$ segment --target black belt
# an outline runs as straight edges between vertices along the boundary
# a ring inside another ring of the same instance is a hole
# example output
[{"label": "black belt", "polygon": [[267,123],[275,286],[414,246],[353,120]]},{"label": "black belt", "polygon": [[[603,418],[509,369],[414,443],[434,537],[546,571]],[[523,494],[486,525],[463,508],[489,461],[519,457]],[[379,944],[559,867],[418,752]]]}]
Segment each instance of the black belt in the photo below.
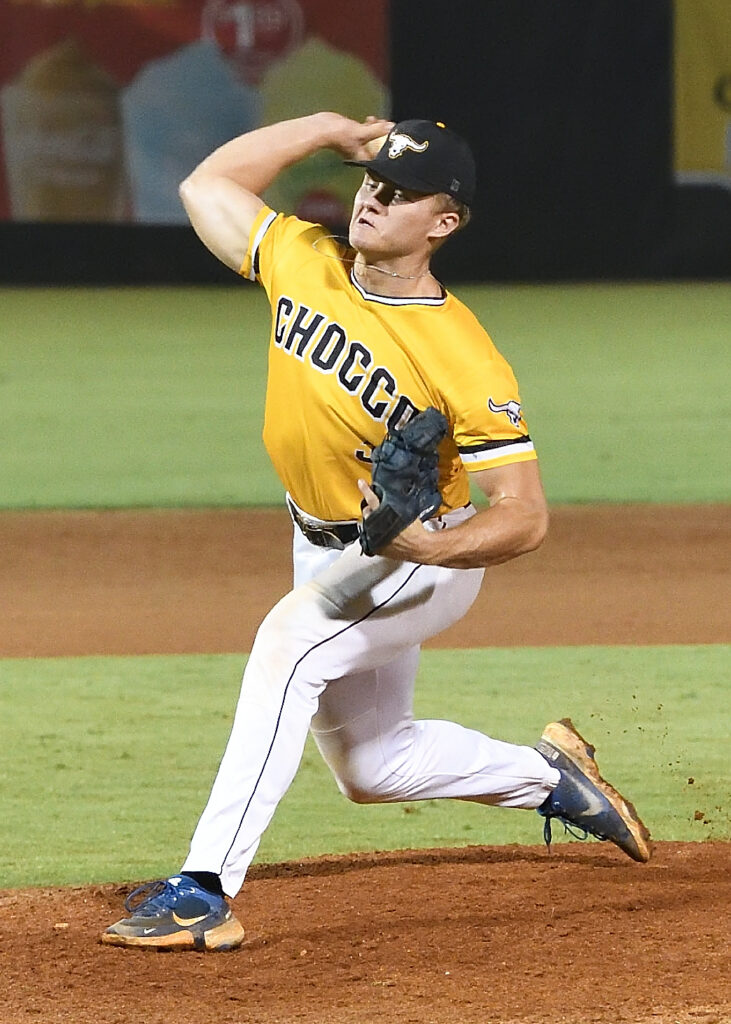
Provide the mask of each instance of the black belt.
[{"label": "black belt", "polygon": [[358,528],[357,523],[325,523],[319,524],[310,522],[305,519],[291,501],[287,501],[288,506],[292,519],[308,542],[316,546],[341,550],[358,538]]}]

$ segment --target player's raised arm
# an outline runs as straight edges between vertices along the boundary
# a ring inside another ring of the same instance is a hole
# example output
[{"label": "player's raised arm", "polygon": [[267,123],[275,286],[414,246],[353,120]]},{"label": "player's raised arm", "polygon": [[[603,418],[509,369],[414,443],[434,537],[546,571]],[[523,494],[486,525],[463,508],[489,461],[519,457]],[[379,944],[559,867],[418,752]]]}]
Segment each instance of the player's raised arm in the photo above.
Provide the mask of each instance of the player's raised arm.
[{"label": "player's raised arm", "polygon": [[204,160],[180,185],[180,195],[192,225],[201,240],[214,255],[233,270],[239,271],[244,258],[252,225],[263,204],[261,195],[283,170],[323,148],[333,148],[346,158],[361,159],[368,157],[367,143],[386,134],[392,126],[391,122],[370,118],[361,123],[331,112],[323,112],[256,129],[225,144]]}]

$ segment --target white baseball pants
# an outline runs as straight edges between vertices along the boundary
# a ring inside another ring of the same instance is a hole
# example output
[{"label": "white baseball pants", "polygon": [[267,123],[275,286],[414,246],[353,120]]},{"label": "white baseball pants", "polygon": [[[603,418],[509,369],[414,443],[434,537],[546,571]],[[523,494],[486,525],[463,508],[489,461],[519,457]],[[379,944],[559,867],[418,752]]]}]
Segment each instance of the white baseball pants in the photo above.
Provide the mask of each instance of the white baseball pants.
[{"label": "white baseball pants", "polygon": [[[357,542],[341,552],[312,546],[295,527],[294,550],[295,588],[270,611],[259,629],[245,671],[231,734],[207,805],[198,823],[183,870],[219,873],[224,891],[231,897],[239,891],[263,833],[298,768],[309,728],[342,793],[358,802],[385,802],[450,797],[503,806],[537,808],[557,784],[560,775],[533,748],[506,743],[447,721],[414,721],[412,707],[420,644],[461,618],[476,598],[484,570],[457,570],[362,556]],[[475,512],[471,509],[455,511],[433,525],[450,527]]]}]

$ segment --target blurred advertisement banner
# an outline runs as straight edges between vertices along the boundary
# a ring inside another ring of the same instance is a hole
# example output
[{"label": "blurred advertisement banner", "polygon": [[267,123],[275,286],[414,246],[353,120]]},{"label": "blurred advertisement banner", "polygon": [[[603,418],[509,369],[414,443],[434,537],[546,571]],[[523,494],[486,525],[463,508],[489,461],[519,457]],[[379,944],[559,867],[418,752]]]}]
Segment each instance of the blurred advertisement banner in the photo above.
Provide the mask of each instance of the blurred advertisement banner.
[{"label": "blurred advertisement banner", "polygon": [[[0,221],[188,223],[177,195],[178,184],[213,148],[264,123],[332,108],[357,119],[389,113],[387,42],[388,0],[368,0],[367,4],[335,0],[0,0]],[[310,219],[342,224],[359,178],[356,170],[344,167],[336,153],[324,152],[281,176],[268,199],[272,204]]]},{"label": "blurred advertisement banner", "polygon": [[675,179],[679,184],[731,186],[731,3],[727,0],[675,0],[674,66],[675,84]]}]

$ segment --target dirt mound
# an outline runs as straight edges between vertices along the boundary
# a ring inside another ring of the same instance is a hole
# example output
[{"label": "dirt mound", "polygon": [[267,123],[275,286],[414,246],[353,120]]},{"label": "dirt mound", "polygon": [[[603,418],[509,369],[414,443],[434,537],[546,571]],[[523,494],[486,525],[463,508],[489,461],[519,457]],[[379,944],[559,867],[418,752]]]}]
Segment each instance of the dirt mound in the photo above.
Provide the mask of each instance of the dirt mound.
[{"label": "dirt mound", "polygon": [[98,944],[98,933],[120,915],[128,887],[110,886],[3,893],[0,940],[2,1024],[73,1022],[77,1024],[274,1024],[375,1024],[378,1020],[396,1024],[556,1024],[719,1024],[730,1021],[731,878],[728,843],[658,844],[650,865],[635,865],[614,848],[592,843],[557,845],[549,856],[543,848],[514,846],[370,854],[255,867],[234,907],[248,931],[244,947],[229,954],[170,953],[120,950]]}]

